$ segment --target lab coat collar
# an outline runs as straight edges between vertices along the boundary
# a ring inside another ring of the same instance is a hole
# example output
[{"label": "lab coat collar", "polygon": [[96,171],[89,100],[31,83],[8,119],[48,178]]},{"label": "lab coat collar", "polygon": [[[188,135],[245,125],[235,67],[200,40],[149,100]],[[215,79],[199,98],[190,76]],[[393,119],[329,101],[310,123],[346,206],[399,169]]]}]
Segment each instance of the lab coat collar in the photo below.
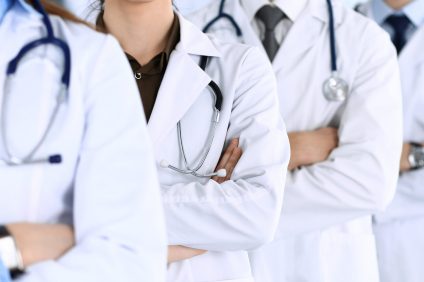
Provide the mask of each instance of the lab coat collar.
[{"label": "lab coat collar", "polygon": [[[289,19],[293,22],[295,22],[305,7],[307,0],[274,0],[272,3],[282,10]],[[250,21],[254,20],[256,14],[261,7],[267,4],[271,4],[269,0],[240,0],[241,5],[244,9],[247,16]]]},{"label": "lab coat collar", "polygon": [[208,85],[212,79],[208,74],[199,67],[200,56],[217,57],[221,57],[220,53],[209,38],[192,24],[179,15],[181,32],[180,36],[181,40],[171,54],[167,68],[159,90],[153,111],[148,124],[149,132],[154,143],[167,135],[171,130],[175,129],[177,122],[181,120],[203,91]]},{"label": "lab coat collar", "polygon": [[41,15],[30,5],[25,1],[23,0],[2,0],[0,3],[0,24],[4,17],[9,11],[13,11],[16,15],[21,16],[33,18],[41,18]]},{"label": "lab coat collar", "polygon": [[176,12],[180,22],[180,41],[178,45],[177,43],[176,49],[187,53],[193,55],[215,57],[220,57],[221,55],[209,37],[193,24],[187,20],[180,14]]}]

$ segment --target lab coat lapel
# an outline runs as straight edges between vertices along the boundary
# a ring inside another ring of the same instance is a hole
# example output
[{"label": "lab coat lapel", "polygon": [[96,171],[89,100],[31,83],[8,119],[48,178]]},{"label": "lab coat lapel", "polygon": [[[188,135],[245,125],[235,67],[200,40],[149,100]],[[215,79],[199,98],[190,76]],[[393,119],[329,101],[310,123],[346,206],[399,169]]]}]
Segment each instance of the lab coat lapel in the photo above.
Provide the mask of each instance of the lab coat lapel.
[{"label": "lab coat lapel", "polygon": [[148,125],[153,141],[157,141],[162,136],[171,130],[184,115],[210,81],[210,77],[197,65],[189,55],[176,49],[171,55],[169,63],[159,91],[151,117]]},{"label": "lab coat lapel", "polygon": [[181,39],[175,50],[171,54],[165,75],[161,84],[155,104],[148,126],[153,142],[157,141],[166,135],[169,131],[173,129],[207,86],[211,80],[210,76],[199,67],[200,56],[207,56],[220,57],[219,53],[208,37],[190,23],[178,15],[180,20],[180,25]]},{"label": "lab coat lapel", "polygon": [[[329,21],[327,4],[323,1],[312,1],[309,2],[288,33],[275,58],[272,64],[273,68],[276,73],[284,67],[284,69],[288,69],[295,68],[295,66],[305,54],[309,50],[322,38],[323,34],[328,34],[328,27]],[[333,7],[334,11],[336,32],[341,23],[343,17],[342,13],[344,13],[342,4],[338,1],[333,1]],[[300,35],[302,39],[298,39]],[[296,49],[296,53],[292,51]]]},{"label": "lab coat lapel", "polygon": [[423,53],[422,48],[424,41],[424,26],[423,26],[418,29],[410,40],[406,45],[402,51],[399,56],[399,60],[401,65],[406,65],[408,66],[413,65],[416,67],[420,67],[424,62],[424,51]]},{"label": "lab coat lapel", "polygon": [[[327,15],[326,11],[321,9],[320,5],[318,5],[314,2],[323,2],[321,1],[312,1],[312,3],[308,4],[296,20],[284,39],[283,43],[277,53],[272,64],[275,74],[283,68],[285,69],[291,69],[301,60],[304,55],[319,39],[322,34],[323,26],[328,21],[323,14]],[[296,49],[296,53],[292,51]]]},{"label": "lab coat lapel", "polygon": [[[284,69],[288,69],[293,68],[301,58],[314,44],[319,39],[320,31],[320,26],[323,26],[318,22],[312,26],[310,18],[300,17],[292,27],[285,38],[277,54],[272,63],[273,68],[275,73],[279,72],[284,66]],[[299,35],[303,36],[301,40],[299,40]],[[295,52],[292,50],[296,50]]]},{"label": "lab coat lapel", "polygon": [[261,41],[258,36],[254,30],[248,17],[240,1],[229,1],[227,5],[232,5],[228,10],[230,15],[234,15],[235,20],[238,24],[242,30],[243,34],[243,43],[251,46],[255,46],[261,49],[264,53],[266,52]]}]

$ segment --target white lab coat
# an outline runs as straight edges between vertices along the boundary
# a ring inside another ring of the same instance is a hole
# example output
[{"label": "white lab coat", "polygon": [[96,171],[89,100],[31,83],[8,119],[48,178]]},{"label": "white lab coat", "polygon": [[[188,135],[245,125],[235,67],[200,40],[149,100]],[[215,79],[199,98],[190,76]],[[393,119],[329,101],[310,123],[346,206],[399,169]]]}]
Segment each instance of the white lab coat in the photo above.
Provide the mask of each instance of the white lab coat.
[{"label": "white lab coat", "polygon": [[[112,37],[98,34],[86,27],[64,21],[51,16],[56,35],[68,42],[72,55],[72,67],[70,91],[66,101],[60,110],[51,132],[35,157],[43,157],[58,153],[62,154],[63,163],[56,165],[41,164],[13,167],[0,164],[0,224],[20,222],[72,224],[75,229],[76,246],[57,261],[47,261],[31,266],[19,282],[132,281],[164,281],[166,272],[166,234],[156,170],[148,133],[135,84],[127,61],[117,42]],[[63,57],[56,47],[40,48],[30,53],[20,65],[7,108],[7,140],[14,155],[24,156],[35,144],[46,127],[56,96],[63,67]],[[0,46],[0,100],[3,100],[6,65],[25,44],[45,34],[45,28],[36,12],[21,13],[11,10],[0,25],[0,38],[5,39]],[[6,156],[4,143],[0,140],[0,160]]]},{"label": "white lab coat", "polygon": [[[181,39],[171,55],[148,126],[154,144],[167,224],[169,245],[181,245],[209,251],[203,255],[169,265],[168,282],[220,281],[244,282],[253,280],[247,251],[271,241],[276,229],[281,208],[285,176],[290,151],[286,131],[278,111],[277,87],[270,64],[257,48],[236,44],[224,44],[208,37],[192,24],[180,16]],[[177,138],[177,121],[182,120],[182,136],[187,157],[190,164],[197,162],[204,149],[211,126],[214,99],[207,84],[213,79],[218,84],[224,97],[221,115],[211,150],[200,173],[214,171],[222,152],[233,138],[239,137],[243,154],[234,171],[231,180],[220,185],[211,179],[179,174],[169,169],[161,168],[159,164],[164,160],[184,169]],[[211,57],[205,73],[199,66],[199,60],[202,55]]]},{"label": "white lab coat", "polygon": [[[289,132],[311,130],[333,125],[339,129],[340,146],[332,152],[327,161],[296,170],[288,174],[280,225],[274,242],[252,253],[251,258],[256,280],[261,282],[308,281],[342,282],[378,281],[378,271],[371,222],[371,214],[384,209],[392,199],[396,185],[401,147],[401,98],[399,77],[395,51],[388,37],[376,24],[345,7],[341,1],[333,1],[337,36],[338,66],[341,77],[347,81],[351,90],[347,102],[329,102],[322,95],[322,85],[330,75],[330,58],[327,5],[325,0],[304,0],[292,1],[286,0],[285,5],[305,5],[285,39],[273,63],[273,67],[279,87],[280,110]],[[224,11],[232,15],[244,33],[239,40],[228,20],[220,20],[210,31],[225,40],[233,41],[238,40],[258,47],[265,51],[252,27],[244,9],[238,0],[227,0]],[[193,22],[202,27],[218,14],[219,1],[215,1],[204,9],[187,16]]]},{"label": "white lab coat", "polygon": [[[386,212],[377,214],[374,219],[374,228],[376,235],[381,282],[422,282],[424,278],[424,269],[422,265],[424,258],[424,169],[402,173],[399,179],[396,196]],[[422,51],[424,44],[424,27],[420,27],[416,32],[399,55],[399,60],[403,93],[404,123],[404,142],[424,142],[424,65],[424,55]],[[373,17],[371,5],[365,4],[360,6],[360,11],[368,16]]]}]

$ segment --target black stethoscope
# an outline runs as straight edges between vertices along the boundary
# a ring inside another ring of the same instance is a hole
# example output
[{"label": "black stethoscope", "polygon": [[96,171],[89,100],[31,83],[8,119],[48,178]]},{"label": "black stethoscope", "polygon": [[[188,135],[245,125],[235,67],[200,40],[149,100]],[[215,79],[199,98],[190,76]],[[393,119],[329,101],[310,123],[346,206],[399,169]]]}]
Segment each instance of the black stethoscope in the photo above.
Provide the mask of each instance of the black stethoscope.
[{"label": "black stethoscope", "polygon": [[[211,149],[215,135],[218,124],[220,120],[220,115],[222,108],[223,100],[223,96],[221,91],[218,85],[212,80],[211,80],[208,86],[214,96],[213,117],[211,123],[211,128],[208,134],[208,138],[201,157],[199,162],[193,167],[189,166],[184,147],[181,126],[181,120],[177,124],[177,130],[179,149],[181,154],[183,158],[185,169],[181,169],[173,165],[170,165],[167,160],[162,160],[160,164],[162,168],[167,168],[182,174],[188,175],[192,175],[196,177],[203,178],[207,178],[215,176],[221,177],[225,177],[227,173],[225,169],[220,169],[215,172],[203,174],[198,172],[203,165]],[[202,56],[200,62],[200,66],[204,72],[208,61],[208,56]]]},{"label": "black stethoscope", "polygon": [[[10,166],[26,165],[43,163],[58,164],[62,162],[62,155],[58,154],[50,155],[44,158],[34,158],[35,154],[39,151],[40,147],[44,144],[48,135],[51,130],[56,119],[61,106],[67,98],[70,83],[71,61],[71,53],[68,44],[54,35],[52,24],[47,14],[39,0],[35,0],[33,1],[35,9],[42,15],[42,20],[47,32],[46,36],[26,44],[18,53],[16,57],[9,62],[6,72],[6,78],[4,86],[4,96],[1,105],[1,133],[6,155],[6,159],[0,159],[0,161]],[[50,44],[57,47],[62,51],[64,59],[64,68],[61,80],[61,87],[56,99],[56,104],[47,126],[41,138],[32,149],[25,157],[17,157],[12,154],[8,145],[6,124],[7,125],[6,107],[8,103],[8,99],[12,82],[14,80],[20,61],[31,51],[41,46],[46,46]]]},{"label": "black stethoscope", "polygon": [[[337,101],[335,102],[343,101],[346,99],[349,91],[349,87],[346,81],[340,77],[337,66],[336,38],[335,26],[334,17],[333,6],[330,0],[326,0],[328,8],[329,18],[330,51],[331,59],[331,76],[327,79],[325,81],[323,85],[323,94],[325,98],[329,101]],[[242,31],[240,27],[232,15],[229,14],[224,11],[225,1],[227,0],[221,0],[219,8],[218,15],[205,25],[203,32],[207,33],[213,25],[221,19],[227,19],[231,24],[234,28],[237,36],[242,38]]]}]

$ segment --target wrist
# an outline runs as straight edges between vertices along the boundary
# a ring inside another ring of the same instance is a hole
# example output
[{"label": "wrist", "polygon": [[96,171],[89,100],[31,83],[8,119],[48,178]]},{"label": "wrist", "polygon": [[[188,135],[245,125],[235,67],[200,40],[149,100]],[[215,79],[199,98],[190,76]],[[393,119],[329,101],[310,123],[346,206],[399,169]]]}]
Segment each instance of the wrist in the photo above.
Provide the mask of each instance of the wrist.
[{"label": "wrist", "polygon": [[307,132],[293,132],[288,134],[289,138],[290,145],[291,151],[291,155],[289,165],[289,170],[292,170],[304,165],[308,163],[308,155],[305,144],[304,145],[306,138],[307,140]]},{"label": "wrist", "polygon": [[6,226],[0,226],[0,259],[2,263],[9,271],[12,277],[22,273],[24,268],[22,257],[14,238]]}]

